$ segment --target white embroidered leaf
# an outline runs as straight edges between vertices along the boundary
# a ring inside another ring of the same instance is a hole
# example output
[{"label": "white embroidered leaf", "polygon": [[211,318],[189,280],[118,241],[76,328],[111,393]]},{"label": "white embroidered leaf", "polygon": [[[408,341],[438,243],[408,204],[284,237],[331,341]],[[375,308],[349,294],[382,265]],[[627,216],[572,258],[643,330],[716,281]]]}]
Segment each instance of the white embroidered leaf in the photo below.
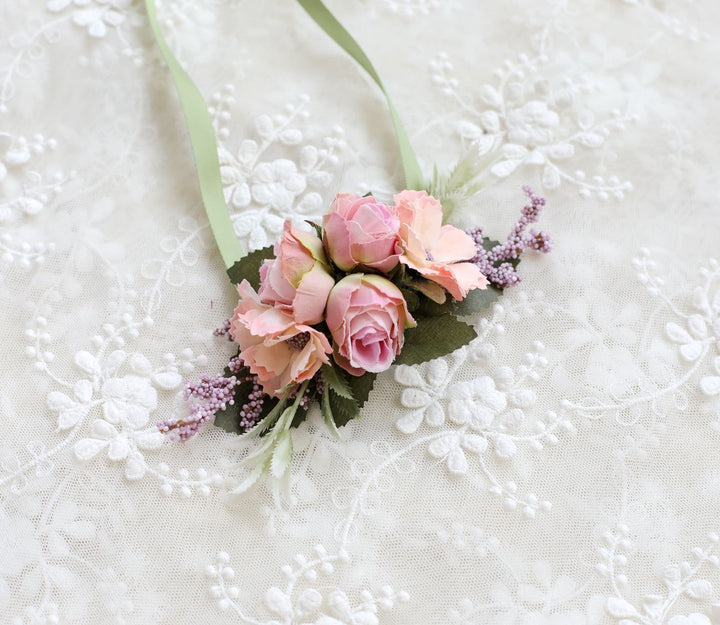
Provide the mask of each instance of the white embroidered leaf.
[{"label": "white embroidered leaf", "polygon": [[45,206],[42,202],[37,199],[28,196],[24,196],[17,199],[16,202],[17,207],[25,213],[29,215],[34,215],[39,213]]},{"label": "white embroidered leaf", "polygon": [[3,159],[8,165],[19,165],[27,163],[31,157],[31,152],[27,147],[23,147],[23,148],[8,150]]},{"label": "white embroidered leaf", "polygon": [[46,572],[54,584],[61,590],[70,590],[75,586],[77,579],[73,573],[68,568],[61,566],[54,565],[52,566],[48,566]]},{"label": "white embroidered leaf", "polygon": [[500,434],[494,440],[495,451],[498,457],[503,458],[509,458],[515,455],[517,451],[516,443],[508,436]]},{"label": "white embroidered leaf", "polygon": [[445,420],[445,414],[443,409],[438,402],[434,401],[427,407],[425,414],[425,418],[427,423],[432,427],[437,427],[441,425]]},{"label": "white embroidered leaf", "polygon": [[447,467],[450,472],[457,475],[463,475],[467,473],[468,467],[467,459],[461,447],[455,446],[450,452],[447,457]]},{"label": "white embroidered leaf", "polygon": [[259,135],[264,138],[268,137],[272,134],[274,130],[274,126],[271,118],[267,115],[261,115],[255,119],[255,127]]},{"label": "white embroidered leaf", "polygon": [[698,359],[702,353],[702,344],[698,341],[694,341],[680,346],[679,350],[683,358],[687,361],[693,361]]},{"label": "white embroidered leaf", "polygon": [[424,386],[424,382],[416,367],[412,367],[405,365],[398,365],[395,369],[395,380],[404,386],[411,387],[420,387]]},{"label": "white embroidered leaf", "polygon": [[604,142],[605,138],[601,134],[589,132],[584,132],[577,135],[577,140],[583,145],[587,147],[594,148],[600,147]]},{"label": "white embroidered leaf", "polygon": [[427,368],[426,375],[428,382],[433,386],[437,387],[444,382],[448,372],[448,367],[447,362],[443,359],[435,359],[430,362]]},{"label": "white embroidered leaf", "polygon": [[118,369],[126,359],[126,353],[122,350],[115,350],[110,354],[105,362],[105,371],[109,373],[115,373]]},{"label": "white embroidered leaf", "polygon": [[706,600],[711,598],[713,593],[713,588],[711,583],[708,580],[702,579],[691,581],[686,587],[685,593],[690,597],[697,600]]},{"label": "white embroidered leaf", "polygon": [[89,460],[99,453],[108,443],[107,441],[87,438],[86,439],[82,439],[76,442],[74,446],[74,452],[77,458],[81,460]]},{"label": "white embroidered leaf", "polygon": [[456,443],[454,435],[449,435],[433,440],[428,446],[428,451],[434,458],[443,458],[448,455],[452,448],[456,446]]},{"label": "white embroidered leaf", "polygon": [[250,139],[246,139],[241,142],[238,152],[238,160],[245,165],[251,164],[257,156],[259,149],[258,143],[255,141]]},{"label": "white embroidered leaf", "polygon": [[484,102],[494,107],[498,108],[502,106],[502,98],[499,92],[492,86],[488,84],[484,84],[480,89],[479,93]]},{"label": "white embroidered leaf", "polygon": [[496,136],[491,134],[485,134],[478,138],[473,141],[473,145],[477,156],[481,157],[486,155],[495,147],[496,143]]},{"label": "white embroidered leaf", "polygon": [[58,428],[62,430],[71,428],[87,416],[90,408],[87,404],[72,404],[74,405],[61,411],[58,416]]},{"label": "white embroidered leaf", "polygon": [[297,601],[297,608],[304,613],[298,616],[310,615],[319,609],[323,600],[322,595],[316,590],[311,588],[302,592]]},{"label": "white embroidered leaf", "polygon": [[700,383],[700,387],[703,393],[708,396],[712,396],[720,394],[720,377],[716,376],[706,376],[701,379]]},{"label": "white embroidered leaf", "polygon": [[56,411],[65,410],[76,405],[76,402],[63,393],[58,391],[52,391],[47,398],[47,405],[50,410]]},{"label": "white embroidered leaf", "polygon": [[527,408],[533,405],[536,401],[536,396],[535,392],[529,389],[518,389],[508,393],[508,398],[511,404],[523,408]]},{"label": "white embroidered leaf", "polygon": [[504,160],[499,162],[492,166],[491,171],[495,176],[502,178],[506,177],[512,174],[517,168],[521,162],[520,160]]},{"label": "white embroidered leaf", "polygon": [[500,128],[500,120],[498,115],[496,111],[492,110],[485,110],[481,115],[481,122],[483,126],[488,132],[495,133],[499,132]]},{"label": "white embroidered leaf", "polygon": [[695,314],[688,317],[688,326],[691,332],[695,337],[699,338],[703,338],[707,336],[707,328],[705,320],[701,315]]},{"label": "white embroidered leaf", "polygon": [[561,185],[561,180],[558,168],[554,165],[548,162],[544,167],[542,179],[543,187],[549,190],[557,188]]},{"label": "white embroidered leaf", "polygon": [[481,436],[470,434],[466,434],[462,439],[462,446],[469,451],[479,455],[483,453],[487,450],[488,444],[487,439]]},{"label": "white embroidered leaf", "polygon": [[145,475],[147,467],[143,456],[139,453],[136,452],[129,455],[126,461],[125,468],[125,475],[128,480],[139,480]]},{"label": "white embroidered leaf", "polygon": [[466,138],[472,140],[476,140],[480,138],[485,134],[482,129],[475,124],[471,122],[463,120],[458,125],[458,131],[462,138]]},{"label": "white embroidered leaf", "polygon": [[663,573],[663,580],[667,586],[671,589],[675,589],[679,583],[681,578],[680,568],[676,565],[669,565],[664,568]]},{"label": "white embroidered leaf", "polygon": [[427,406],[431,401],[430,396],[424,391],[414,388],[405,388],[401,395],[401,404],[407,408],[419,408]]},{"label": "white embroidered leaf", "polygon": [[311,170],[316,164],[318,160],[318,150],[313,146],[306,146],[302,148],[300,153],[300,157],[299,161],[301,170],[306,171]]},{"label": "white embroidered leaf", "polygon": [[415,432],[419,427],[423,419],[423,412],[420,410],[416,410],[402,417],[396,421],[396,425],[397,429],[405,434],[410,434]]},{"label": "white embroidered leaf", "polygon": [[246,492],[248,490],[255,484],[264,472],[266,467],[266,463],[261,462],[249,473],[247,477],[228,493],[231,495],[239,495]]},{"label": "white embroidered leaf", "polygon": [[680,343],[688,343],[693,341],[692,337],[688,333],[687,331],[678,325],[672,322],[666,323],[665,330],[667,335],[673,342]]},{"label": "white embroidered leaf", "polygon": [[141,353],[133,353],[129,360],[129,365],[132,371],[143,377],[146,377],[150,375],[152,371],[152,366],[149,360]]},{"label": "white embroidered leaf", "polygon": [[166,371],[154,374],[152,377],[153,382],[159,387],[165,390],[171,390],[177,388],[182,384],[183,378],[177,371]]},{"label": "white embroidered leaf", "polygon": [[86,403],[90,402],[92,400],[93,390],[92,384],[87,380],[80,380],[74,385],[73,390],[76,398],[80,401]]},{"label": "white embroidered leaf", "polygon": [[297,145],[302,142],[303,136],[300,130],[294,129],[287,129],[280,134],[279,138],[282,143],[286,145]]},{"label": "white embroidered leaf", "polygon": [[113,461],[118,461],[126,459],[130,451],[129,441],[123,436],[117,436],[110,440],[108,451],[108,458]]},{"label": "white embroidered leaf", "polygon": [[275,587],[270,587],[265,594],[265,603],[268,609],[273,613],[283,618],[288,619],[292,618],[293,614],[293,608],[291,598],[279,588]]},{"label": "white embroidered leaf", "polygon": [[626,600],[616,597],[609,597],[605,605],[606,609],[610,615],[616,618],[631,618],[638,615],[636,608]]},{"label": "white embroidered leaf", "polygon": [[74,360],[77,366],[85,372],[95,375],[99,375],[100,371],[100,367],[96,357],[84,350],[76,353]]}]

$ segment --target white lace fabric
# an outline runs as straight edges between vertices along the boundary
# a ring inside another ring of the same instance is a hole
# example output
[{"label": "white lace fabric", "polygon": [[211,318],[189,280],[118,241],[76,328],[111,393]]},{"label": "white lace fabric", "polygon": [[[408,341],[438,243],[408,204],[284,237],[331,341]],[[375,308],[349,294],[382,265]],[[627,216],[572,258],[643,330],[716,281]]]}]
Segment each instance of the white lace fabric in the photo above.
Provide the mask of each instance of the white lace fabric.
[{"label": "white lace fabric", "polygon": [[[483,190],[452,217],[459,227],[482,225],[493,238],[503,239],[524,206],[523,183],[548,199],[539,225],[555,238],[551,255],[527,254],[519,267],[524,279],[475,322],[479,338],[460,351],[417,367],[398,367],[380,376],[362,416],[333,439],[316,412],[294,433],[295,456],[287,483],[265,482],[236,500],[226,494],[244,476],[238,461],[254,443],[209,426],[185,445],[164,440],[154,423],[183,414],[182,381],[221,371],[233,347],[213,334],[236,303],[203,212],[180,107],[137,0],[51,0],[0,6],[0,370],[0,623],[72,625],[198,623],[354,625],[437,623],[472,625],[703,625],[720,623],[720,467],[720,294],[718,180],[720,133],[720,6],[710,0],[553,0],[495,3],[382,0],[328,3],[372,58],[396,102],[425,171],[446,170],[469,149],[484,160]],[[389,196],[400,188],[401,170],[384,101],[358,67],[291,2],[164,0],[157,8],[168,40],[213,107],[226,195],[237,235],[252,250],[272,243],[287,217],[300,221],[320,216],[337,190]]]}]

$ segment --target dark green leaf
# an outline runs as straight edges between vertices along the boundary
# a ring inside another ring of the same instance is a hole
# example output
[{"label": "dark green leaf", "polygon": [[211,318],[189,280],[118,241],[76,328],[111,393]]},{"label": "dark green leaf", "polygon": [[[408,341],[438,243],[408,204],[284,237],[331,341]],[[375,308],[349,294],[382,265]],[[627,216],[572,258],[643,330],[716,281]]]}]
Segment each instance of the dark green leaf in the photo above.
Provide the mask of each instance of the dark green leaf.
[{"label": "dark green leaf", "polygon": [[318,237],[318,238],[322,239],[323,235],[323,230],[321,226],[311,221],[307,220],[306,219],[306,223],[310,225],[315,231]]},{"label": "dark green leaf", "polygon": [[327,427],[333,435],[340,439],[340,437],[329,400],[330,389],[329,389],[320,397],[320,407]]},{"label": "dark green leaf", "polygon": [[429,317],[421,321],[416,328],[408,329],[405,334],[405,341],[401,352],[395,361],[396,364],[416,365],[443,356],[461,347],[476,338],[476,333],[473,327],[459,320],[452,315],[443,315],[434,317]]},{"label": "dark green leaf", "polygon": [[368,372],[360,376],[348,376],[347,380],[351,389],[354,398],[360,409],[365,404],[373,387],[377,374]]},{"label": "dark green leaf", "polygon": [[467,296],[460,302],[453,302],[451,309],[453,314],[459,316],[468,316],[482,311],[488,308],[491,304],[497,300],[502,293],[502,290],[489,284],[486,289],[475,289],[469,292]]},{"label": "dark green leaf", "polygon": [[324,365],[322,368],[322,374],[325,385],[331,389],[337,394],[347,399],[354,399],[354,397],[347,381],[347,374],[335,365]]},{"label": "dark green leaf", "polygon": [[421,302],[419,295],[414,290],[410,289],[406,289],[402,288],[401,292],[406,303],[409,311],[412,315],[420,306]]},{"label": "dark green leaf", "polygon": [[260,279],[259,270],[264,260],[273,258],[274,254],[272,247],[266,247],[250,253],[238,261],[226,271],[233,284],[239,284],[244,278],[257,290],[259,287]]},{"label": "dark green leaf", "polygon": [[344,425],[359,415],[359,407],[357,402],[353,399],[348,399],[337,394],[332,389],[328,388],[325,392],[328,396],[328,400],[330,408],[335,424],[339,427]]}]

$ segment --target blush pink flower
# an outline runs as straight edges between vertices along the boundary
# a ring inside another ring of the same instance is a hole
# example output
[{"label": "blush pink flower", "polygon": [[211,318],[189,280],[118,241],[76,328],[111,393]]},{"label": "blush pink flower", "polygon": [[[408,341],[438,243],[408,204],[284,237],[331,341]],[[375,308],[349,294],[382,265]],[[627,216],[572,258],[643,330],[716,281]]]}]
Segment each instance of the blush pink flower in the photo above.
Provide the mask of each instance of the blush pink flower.
[{"label": "blush pink flower", "polygon": [[264,304],[247,280],[243,280],[238,289],[240,300],[230,321],[230,335],[240,347],[240,357],[253,374],[257,375],[265,393],[278,396],[289,385],[300,383],[313,377],[323,364],[329,364],[328,354],[332,353],[331,345],[324,334],[307,325],[297,323],[292,314],[280,308]]},{"label": "blush pink flower", "polygon": [[402,349],[405,327],[415,327],[415,321],[409,312],[401,291],[390,281],[378,275],[355,273],[347,276],[338,282],[330,293],[327,309],[327,324],[335,343],[335,362],[353,375],[358,376],[366,372],[378,373],[387,369]]},{"label": "blush pink flower", "polygon": [[487,287],[487,280],[476,265],[468,261],[477,254],[475,243],[468,234],[450,225],[442,225],[442,208],[440,202],[423,191],[407,190],[393,196],[401,223],[399,231],[400,241],[403,253],[400,257],[400,262],[417,271],[424,277],[442,286],[457,300],[462,300],[470,290],[478,288],[483,289]]},{"label": "blush pink flower", "polygon": [[314,233],[295,228],[286,220],[282,237],[274,246],[275,258],[264,262],[260,269],[261,284],[259,291],[260,300],[264,303],[274,306],[291,315],[297,323],[313,325],[322,321],[328,296],[334,284],[320,238]]},{"label": "blush pink flower", "polygon": [[387,273],[397,265],[399,255],[402,251],[399,246],[398,231],[400,224],[395,207],[383,203],[370,196],[365,198],[354,194],[338,194],[332,204],[328,214],[323,217],[324,232],[323,239],[328,253],[335,264],[344,271],[350,271],[357,267],[376,270]]}]

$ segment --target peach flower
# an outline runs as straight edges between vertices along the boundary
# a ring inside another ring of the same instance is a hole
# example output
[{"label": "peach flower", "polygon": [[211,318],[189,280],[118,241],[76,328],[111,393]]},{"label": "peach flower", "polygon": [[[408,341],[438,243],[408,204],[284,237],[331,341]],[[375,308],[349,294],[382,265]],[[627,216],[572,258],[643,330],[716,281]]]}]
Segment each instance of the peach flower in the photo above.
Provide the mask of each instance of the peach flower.
[{"label": "peach flower", "polygon": [[314,233],[292,227],[290,222],[286,220],[282,237],[275,245],[274,251],[277,258],[264,261],[260,269],[261,284],[259,291],[260,300],[264,303],[273,305],[292,315],[297,323],[313,325],[323,320],[326,301],[334,283],[320,238]]},{"label": "peach flower", "polygon": [[478,288],[483,289],[487,287],[487,280],[476,265],[468,261],[476,255],[475,242],[468,234],[450,225],[442,225],[442,207],[439,201],[424,191],[405,190],[395,195],[394,199],[401,223],[399,231],[400,243],[404,253],[400,257],[400,262],[417,271],[424,277],[442,286],[457,300],[462,300],[470,290]]},{"label": "peach flower", "polygon": [[253,374],[257,375],[260,383],[267,394],[279,396],[288,385],[298,384],[313,377],[323,364],[329,363],[328,356],[332,351],[329,341],[324,334],[307,325],[297,323],[292,314],[280,308],[264,304],[246,279],[238,287],[240,299],[230,323],[230,335],[240,347],[240,356]]}]

